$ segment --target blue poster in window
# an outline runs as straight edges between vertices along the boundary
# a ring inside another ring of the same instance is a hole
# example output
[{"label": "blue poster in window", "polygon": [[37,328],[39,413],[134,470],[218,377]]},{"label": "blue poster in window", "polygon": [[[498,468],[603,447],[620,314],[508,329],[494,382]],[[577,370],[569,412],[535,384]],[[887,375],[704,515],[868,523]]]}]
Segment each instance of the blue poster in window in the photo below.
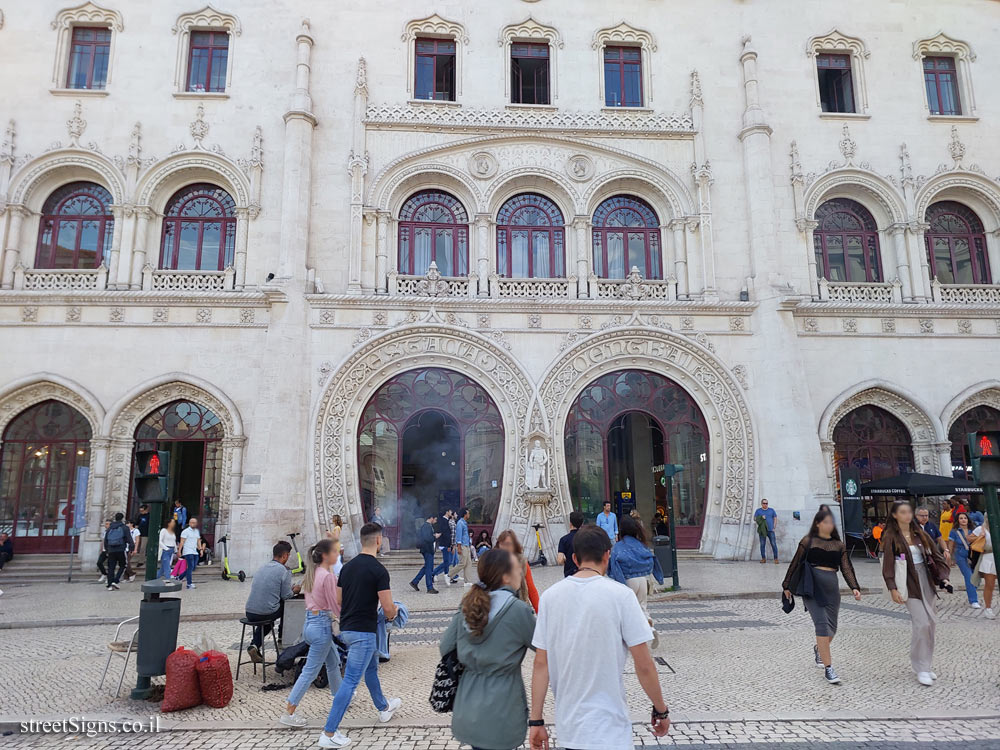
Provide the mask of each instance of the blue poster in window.
[{"label": "blue poster in window", "polygon": [[87,527],[86,506],[86,500],[89,478],[89,467],[85,466],[77,466],[74,486],[74,527],[78,532]]}]

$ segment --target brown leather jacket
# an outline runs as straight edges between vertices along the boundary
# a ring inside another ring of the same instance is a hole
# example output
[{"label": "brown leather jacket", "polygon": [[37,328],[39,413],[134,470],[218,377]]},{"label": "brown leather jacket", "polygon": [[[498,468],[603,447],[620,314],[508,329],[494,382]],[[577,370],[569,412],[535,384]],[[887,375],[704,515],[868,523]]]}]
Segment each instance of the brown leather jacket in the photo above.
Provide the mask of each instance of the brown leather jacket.
[{"label": "brown leather jacket", "polygon": [[[894,545],[883,538],[884,542],[882,572],[884,580],[889,591],[896,590],[895,573],[895,560],[898,555],[903,554],[907,562],[907,590],[908,598],[922,599],[921,587],[916,573],[916,569],[908,546],[898,544]],[[949,580],[949,568],[939,548],[921,529],[919,539],[932,588],[936,587],[939,582]],[[896,549],[889,549],[895,545]]]}]

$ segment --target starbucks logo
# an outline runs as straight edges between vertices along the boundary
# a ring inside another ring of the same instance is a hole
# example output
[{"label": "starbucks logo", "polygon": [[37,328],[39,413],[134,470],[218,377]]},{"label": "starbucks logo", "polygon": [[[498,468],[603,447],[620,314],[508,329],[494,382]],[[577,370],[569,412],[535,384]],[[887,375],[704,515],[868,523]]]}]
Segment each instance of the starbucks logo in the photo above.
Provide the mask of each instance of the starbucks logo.
[{"label": "starbucks logo", "polygon": [[846,495],[852,496],[856,495],[858,490],[858,486],[854,479],[848,479],[845,484]]}]

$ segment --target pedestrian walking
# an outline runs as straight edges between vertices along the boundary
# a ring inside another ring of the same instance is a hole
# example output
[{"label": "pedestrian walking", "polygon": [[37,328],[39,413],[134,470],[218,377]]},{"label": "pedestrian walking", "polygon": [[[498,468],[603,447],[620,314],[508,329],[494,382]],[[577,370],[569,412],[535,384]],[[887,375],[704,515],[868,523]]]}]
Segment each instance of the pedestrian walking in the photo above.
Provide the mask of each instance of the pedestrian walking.
[{"label": "pedestrian walking", "polygon": [[953,498],[949,498],[944,501],[945,507],[940,514],[939,519],[939,530],[943,539],[950,540],[950,534],[954,527],[957,513],[957,501]]},{"label": "pedestrian walking", "polygon": [[13,542],[11,536],[7,533],[0,533],[0,570],[2,570],[5,564],[13,559],[14,555]]},{"label": "pedestrian walking", "polygon": [[450,509],[446,511],[445,516],[448,521],[451,540],[450,552],[451,558],[449,569],[457,565],[458,561],[456,546],[456,541],[458,514],[457,510]]},{"label": "pedestrian walking", "polygon": [[197,518],[190,518],[188,521],[188,527],[181,532],[181,538],[180,543],[182,546],[181,554],[185,560],[186,566],[185,575],[187,582],[186,588],[190,590],[197,588],[193,581],[193,572],[197,566],[199,557],[198,546],[201,536],[198,527],[199,523]]},{"label": "pedestrian walking", "polygon": [[598,515],[596,519],[596,525],[605,531],[613,544],[618,539],[618,521],[617,517],[611,510],[612,505],[610,501],[603,502],[603,510]]},{"label": "pedestrian walking", "polygon": [[[938,618],[935,606],[936,592],[934,586],[948,581],[948,567],[938,547],[916,522],[912,507],[906,500],[893,502],[882,539],[884,553],[882,571],[885,582],[893,601],[906,606],[910,614],[912,626],[910,656],[912,668],[921,684],[931,686],[936,678],[932,668],[935,628]],[[905,588],[905,594],[899,588]]]},{"label": "pedestrian walking", "polygon": [[451,582],[448,576],[448,572],[452,564],[451,553],[453,538],[450,522],[450,511],[447,511],[440,516],[437,526],[438,534],[436,544],[440,551],[442,556],[442,563],[432,570],[432,580],[436,583],[438,575],[442,575],[446,586],[450,586]]},{"label": "pedestrian walking", "polygon": [[138,543],[136,549],[136,553],[141,555],[144,548],[144,544],[143,540],[147,538],[149,533],[149,516],[150,512],[148,504],[143,503],[139,507],[138,514],[135,520],[135,524],[140,533]]},{"label": "pedestrian walking", "polygon": [[930,520],[929,508],[923,506],[915,510],[915,515],[917,522],[933,542],[938,545],[948,561],[949,555],[946,536],[944,537],[939,525]]},{"label": "pedestrian walking", "polygon": [[[282,640],[284,601],[299,593],[301,585],[292,585],[292,574],[286,565],[293,547],[287,541],[281,540],[272,547],[272,560],[260,567],[253,575],[250,592],[245,607],[246,620],[252,622],[281,620],[277,639]],[[260,649],[263,643],[263,639],[271,630],[273,626],[270,623],[253,627],[251,643],[246,649],[253,663],[263,663],[263,658]]]},{"label": "pedestrian walking", "polygon": [[573,540],[577,532],[584,522],[584,517],[582,512],[578,511],[572,511],[569,516],[570,531],[565,535],[560,538],[557,550],[557,563],[563,565],[565,578],[575,574],[578,568],[573,558]]},{"label": "pedestrian walking", "polygon": [[472,566],[471,561],[471,542],[468,524],[469,512],[467,508],[463,508],[458,514],[459,518],[456,524],[454,543],[456,561],[451,571],[451,584],[457,584],[461,573],[463,584],[467,586],[472,585],[470,570]]},{"label": "pedestrian walking", "polygon": [[648,578],[651,574],[658,583],[663,584],[664,580],[662,569],[652,550],[648,547],[644,530],[639,519],[630,516],[622,519],[621,523],[620,540],[613,546],[609,562],[608,575],[618,582],[627,586],[632,590],[653,632],[652,649],[658,648],[658,635],[655,630],[647,608],[648,590]]},{"label": "pedestrian walking", "polygon": [[766,542],[770,542],[775,565],[780,563],[776,541],[775,529],[777,524],[777,514],[775,510],[769,507],[769,501],[764,497],[761,501],[761,507],[755,511],[754,517],[760,541],[761,564],[766,564]]},{"label": "pedestrian walking", "polygon": [[653,633],[633,593],[606,577],[612,544],[604,529],[589,525],[581,528],[574,537],[574,553],[579,569],[575,575],[561,580],[543,593],[532,643],[536,650],[532,678],[529,736],[531,750],[548,749],[548,737],[542,710],[550,683],[555,699],[555,726],[561,747],[582,750],[633,750],[632,724],[624,684],[625,658],[631,653],[637,679],[652,704],[652,734],[662,738],[669,730],[669,712],[661,691],[657,672],[648,645]]},{"label": "pedestrian walking", "polygon": [[963,576],[968,600],[971,608],[976,609],[981,609],[978,599],[977,587],[973,582],[973,572],[969,557],[974,539],[971,535],[970,519],[968,512],[963,511],[954,513],[954,518],[948,541],[951,554]]},{"label": "pedestrian walking", "polygon": [[382,528],[376,524],[364,524],[360,531],[361,553],[345,564],[338,580],[338,596],[341,607],[341,640],[349,647],[343,679],[335,694],[325,726],[319,737],[319,747],[342,748],[349,744],[351,739],[339,731],[340,724],[358,685],[363,677],[381,722],[388,722],[402,705],[401,698],[387,700],[383,695],[378,675],[378,658],[376,638],[379,604],[387,621],[397,618],[398,609],[392,597],[389,572],[375,557],[381,545]]},{"label": "pedestrian walking", "polygon": [[987,517],[981,525],[976,527],[972,533],[973,537],[979,539],[985,536],[985,543],[982,547],[980,557],[975,571],[984,579],[984,590],[985,618],[994,619],[996,615],[992,605],[993,594],[997,576],[997,571],[989,527],[989,521]]},{"label": "pedestrian walking", "polygon": [[[370,522],[378,524],[385,530],[389,525],[387,520],[381,512],[381,508],[377,506],[373,509],[373,513]],[[390,542],[387,534],[383,534],[383,539],[382,546],[379,552],[379,557],[385,557],[390,551]]]},{"label": "pedestrian walking", "polygon": [[160,578],[168,581],[171,577],[171,572],[173,557],[176,551],[177,540],[176,531],[176,522],[171,518],[167,523],[166,527],[160,529],[158,540],[158,553]]},{"label": "pedestrian walking", "polygon": [[107,566],[108,554],[103,541],[103,537],[107,532],[114,519],[106,519],[104,523],[104,531],[102,537],[101,549],[95,565],[101,574],[97,582],[109,583]]},{"label": "pedestrian walking", "polygon": [[288,697],[286,707],[278,721],[283,725],[302,728],[308,723],[304,717],[295,710],[325,664],[331,695],[335,696],[341,682],[339,651],[333,643],[333,620],[340,615],[340,605],[337,598],[338,581],[332,570],[339,554],[339,543],[329,539],[322,539],[307,551],[307,568],[301,587],[305,594],[305,606],[306,610],[303,637],[309,648],[305,663]]},{"label": "pedestrian walking", "polygon": [[477,567],[479,580],[463,598],[460,611],[454,615],[442,638],[440,649],[442,657],[456,648],[459,661],[464,667],[455,698],[452,716],[452,733],[457,740],[472,746],[473,750],[510,750],[521,746],[524,741],[528,710],[521,670],[521,664],[533,637],[535,618],[532,608],[517,597],[523,575],[519,561],[508,550],[496,549],[483,553]]},{"label": "pedestrian walking", "polygon": [[172,512],[172,517],[176,524],[176,528],[179,535],[188,527],[188,511],[182,502],[180,498],[175,498],[174,505]]},{"label": "pedestrian walking", "polygon": [[519,598],[523,601],[531,604],[534,611],[538,612],[539,595],[534,583],[530,565],[524,556],[522,546],[513,530],[507,529],[498,536],[496,546],[514,554],[522,565],[523,577],[518,593]]},{"label": "pedestrian walking", "polygon": [[816,513],[808,533],[800,542],[782,583],[785,596],[791,599],[794,591],[802,596],[803,605],[813,620],[816,643],[813,648],[814,660],[817,667],[823,668],[826,680],[833,685],[842,681],[832,665],[831,644],[837,632],[840,603],[840,589],[837,575],[838,569],[858,602],[861,597],[860,587],[846,547],[836,528],[832,511],[828,508]]},{"label": "pedestrian walking", "polygon": [[133,545],[132,537],[127,526],[123,523],[124,513],[115,513],[114,521],[110,523],[104,535],[103,546],[107,554],[107,590],[115,590],[119,589],[120,580],[128,565],[127,560]]},{"label": "pedestrian walking", "polygon": [[429,515],[418,533],[418,541],[417,548],[423,556],[423,565],[415,577],[411,580],[410,585],[415,591],[419,591],[419,584],[421,577],[425,578],[426,592],[430,594],[440,593],[434,588],[434,559],[435,541],[440,536],[435,530],[437,515]]},{"label": "pedestrian walking", "polygon": [[[132,565],[133,558],[137,557],[139,544],[141,543],[141,538],[139,529],[134,521],[129,521],[127,524],[132,541],[132,546],[127,560],[126,575],[128,581],[133,582],[135,575]],[[136,566],[141,564],[137,559]]]}]

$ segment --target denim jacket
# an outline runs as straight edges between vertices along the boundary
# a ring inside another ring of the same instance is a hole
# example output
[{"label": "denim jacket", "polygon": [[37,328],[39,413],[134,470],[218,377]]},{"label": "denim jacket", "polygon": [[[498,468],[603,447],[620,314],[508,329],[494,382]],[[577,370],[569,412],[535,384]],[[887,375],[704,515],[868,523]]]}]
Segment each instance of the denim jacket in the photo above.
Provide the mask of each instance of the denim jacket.
[{"label": "denim jacket", "polygon": [[662,570],[652,551],[634,537],[624,536],[612,549],[608,571],[608,575],[617,581],[624,584],[628,578],[644,577],[652,572],[658,583],[662,584],[664,580]]}]

